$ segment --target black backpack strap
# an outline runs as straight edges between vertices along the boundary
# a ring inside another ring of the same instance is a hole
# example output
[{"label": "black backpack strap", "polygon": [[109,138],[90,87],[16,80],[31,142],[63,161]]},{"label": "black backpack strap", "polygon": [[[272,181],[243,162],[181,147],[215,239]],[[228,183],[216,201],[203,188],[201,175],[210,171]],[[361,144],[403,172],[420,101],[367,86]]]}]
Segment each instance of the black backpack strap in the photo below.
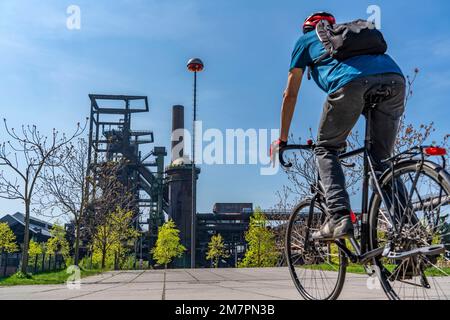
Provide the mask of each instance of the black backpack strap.
[{"label": "black backpack strap", "polygon": [[316,33],[320,41],[324,46],[326,50],[326,52],[318,58],[311,63],[308,67],[308,80],[311,80],[311,73],[313,68],[327,58],[331,56],[331,54],[327,49],[327,45],[326,47],[325,42],[328,42],[327,37],[326,29],[330,27],[329,21],[323,20],[316,26]]},{"label": "black backpack strap", "polygon": [[312,70],[316,65],[320,63],[331,55],[330,54],[329,52],[324,53],[324,54],[314,61],[309,65],[308,64],[308,69],[307,74],[308,76],[308,80],[311,80],[311,76]]}]

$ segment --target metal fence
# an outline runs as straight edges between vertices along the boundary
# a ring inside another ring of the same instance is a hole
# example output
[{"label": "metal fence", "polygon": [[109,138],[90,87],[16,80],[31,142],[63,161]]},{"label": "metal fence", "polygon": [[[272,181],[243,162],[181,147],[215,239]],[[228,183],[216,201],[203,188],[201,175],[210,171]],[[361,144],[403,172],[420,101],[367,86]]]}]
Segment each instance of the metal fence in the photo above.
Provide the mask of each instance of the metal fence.
[{"label": "metal fence", "polygon": [[[62,270],[66,267],[65,262],[63,256],[58,254],[52,255],[41,254],[37,256],[29,257],[29,262],[27,268],[27,272],[34,274],[45,272]],[[0,255],[0,277],[6,277],[11,275],[15,273],[20,269],[21,265],[22,253],[4,253]]]}]

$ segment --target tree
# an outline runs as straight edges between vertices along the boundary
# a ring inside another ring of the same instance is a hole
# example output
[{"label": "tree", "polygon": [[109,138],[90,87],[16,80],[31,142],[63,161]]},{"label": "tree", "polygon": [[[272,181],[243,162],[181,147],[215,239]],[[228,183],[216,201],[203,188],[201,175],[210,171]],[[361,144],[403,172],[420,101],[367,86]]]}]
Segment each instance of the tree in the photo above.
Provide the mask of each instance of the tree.
[{"label": "tree", "polygon": [[71,143],[60,149],[57,154],[57,158],[65,160],[60,162],[58,166],[50,166],[46,167],[41,178],[43,183],[42,193],[40,201],[43,215],[53,218],[58,218],[65,215],[73,223],[75,236],[74,247],[74,264],[78,266],[79,260],[79,252],[81,232],[81,227],[86,204],[86,179],[88,152],[88,145],[85,139],[79,139],[75,145]]},{"label": "tree", "polygon": [[0,250],[3,254],[4,252],[8,253],[12,253],[18,251],[18,247],[16,243],[16,237],[11,229],[7,223],[0,223]]},{"label": "tree", "polygon": [[25,275],[28,264],[28,249],[30,237],[29,231],[30,223],[30,214],[32,207],[32,202],[40,186],[40,180],[44,167],[48,165],[56,165],[58,161],[54,156],[58,150],[83,133],[86,126],[82,127],[78,123],[76,129],[72,136],[68,137],[54,129],[50,138],[42,135],[35,125],[29,126],[22,126],[18,133],[14,128],[9,128],[5,118],[4,123],[7,135],[10,140],[0,143],[0,166],[8,171],[0,171],[0,197],[5,199],[22,201],[24,205],[25,220],[22,254],[22,265],[21,270]]},{"label": "tree", "polygon": [[41,255],[43,252],[43,246],[33,240],[30,240],[28,253],[30,258],[33,260],[34,258],[34,269],[36,273],[37,267],[37,262],[39,255]]},{"label": "tree", "polygon": [[30,240],[29,248],[28,253],[31,258],[35,258],[43,253],[43,249],[41,244],[38,243],[33,240]]},{"label": "tree", "polygon": [[222,236],[219,234],[215,235],[213,235],[209,244],[208,245],[208,250],[206,259],[211,261],[214,267],[218,268],[219,264],[219,260],[222,258],[226,258],[230,257],[225,247],[225,245]]},{"label": "tree", "polygon": [[243,260],[238,266],[242,268],[261,267],[272,267],[276,266],[279,256],[279,251],[278,253],[274,232],[269,229],[269,225],[266,217],[258,207],[250,219],[249,229],[246,233],[245,237],[248,247],[247,251]]},{"label": "tree", "polygon": [[169,220],[159,229],[158,234],[158,238],[155,246],[152,250],[153,256],[156,261],[159,265],[164,265],[167,270],[167,264],[171,263],[174,258],[178,258],[182,256],[186,249],[180,242],[179,231],[176,226],[173,220]]},{"label": "tree", "polygon": [[122,209],[117,209],[115,213],[112,216],[112,221],[111,221],[114,231],[117,235],[116,239],[117,243],[114,247],[115,249],[115,264],[119,269],[121,265],[121,261],[125,258],[126,251],[128,247],[133,245],[134,241],[140,236],[140,233],[134,228],[133,224],[133,220],[134,215],[133,211],[126,211]]},{"label": "tree", "polygon": [[126,159],[119,161],[108,161],[103,163],[95,168],[92,168],[92,175],[86,178],[88,186],[90,199],[84,201],[89,201],[86,205],[85,212],[82,217],[81,225],[82,224],[85,232],[85,236],[91,239],[95,238],[99,231],[99,226],[105,226],[111,219],[111,215],[119,208],[128,212],[136,210],[136,198],[127,189],[120,180],[120,178],[127,163]]},{"label": "tree", "polygon": [[116,208],[116,210],[107,216],[103,224],[97,226],[97,230],[94,234],[93,245],[94,256],[100,257],[101,268],[103,269],[106,267],[108,258],[116,258],[116,262],[121,256],[128,241],[133,241],[139,236],[139,232],[134,229],[132,224],[133,220],[133,211],[127,211],[121,208]]},{"label": "tree", "polygon": [[47,240],[46,247],[46,252],[51,255],[55,255],[58,253],[60,253],[66,261],[70,256],[70,251],[69,244],[66,238],[66,233],[65,228],[57,224],[55,224],[50,231],[51,238]]}]

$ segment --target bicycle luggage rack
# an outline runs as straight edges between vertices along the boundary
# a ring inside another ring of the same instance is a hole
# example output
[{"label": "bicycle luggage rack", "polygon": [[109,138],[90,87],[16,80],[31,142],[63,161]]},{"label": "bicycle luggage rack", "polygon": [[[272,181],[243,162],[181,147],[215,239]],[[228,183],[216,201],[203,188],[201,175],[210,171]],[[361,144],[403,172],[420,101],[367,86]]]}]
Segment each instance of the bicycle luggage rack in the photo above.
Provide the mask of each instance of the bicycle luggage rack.
[{"label": "bicycle luggage rack", "polygon": [[438,156],[442,158],[444,169],[446,166],[446,160],[445,156],[447,155],[446,149],[440,147],[432,146],[417,146],[409,149],[392,157],[382,161],[382,163],[386,163],[397,162],[404,160],[413,160],[415,157],[420,155],[422,161],[425,161],[425,157]]}]

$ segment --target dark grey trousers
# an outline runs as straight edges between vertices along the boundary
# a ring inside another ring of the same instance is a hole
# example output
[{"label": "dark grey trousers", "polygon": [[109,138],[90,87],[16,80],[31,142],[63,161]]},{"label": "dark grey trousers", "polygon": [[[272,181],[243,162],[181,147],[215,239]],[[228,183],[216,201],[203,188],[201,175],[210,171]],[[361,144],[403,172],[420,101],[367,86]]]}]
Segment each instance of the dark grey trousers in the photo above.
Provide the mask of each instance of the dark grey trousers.
[{"label": "dark grey trousers", "polygon": [[398,130],[400,120],[405,110],[405,98],[406,90],[405,79],[397,74],[381,74],[357,79],[328,96],[324,106],[324,110],[320,124],[316,152],[320,177],[325,189],[328,209],[331,214],[344,210],[351,210],[350,198],[346,189],[345,176],[341,165],[338,159],[338,155],[345,150],[348,136],[365,109],[367,95],[382,86],[389,86],[391,90],[391,95],[377,106],[376,110],[372,112],[371,134],[372,138],[372,149],[375,162],[378,171],[384,171],[381,161],[388,158],[392,154]]}]

